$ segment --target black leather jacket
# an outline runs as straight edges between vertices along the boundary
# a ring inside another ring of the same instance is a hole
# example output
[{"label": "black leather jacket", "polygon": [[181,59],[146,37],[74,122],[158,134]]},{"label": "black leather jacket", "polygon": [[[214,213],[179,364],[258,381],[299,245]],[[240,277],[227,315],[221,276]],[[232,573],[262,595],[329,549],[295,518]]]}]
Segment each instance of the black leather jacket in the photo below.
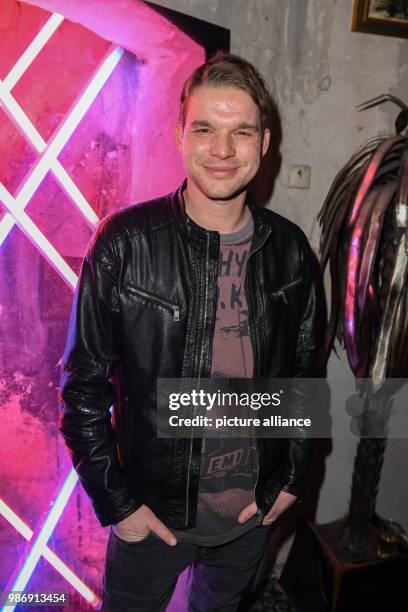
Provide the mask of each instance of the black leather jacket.
[{"label": "black leather jacket", "polygon": [[[195,525],[202,439],[156,439],[156,378],[209,377],[211,367],[212,345],[216,311],[219,234],[199,227],[187,216],[181,187],[176,193],[113,213],[100,224],[84,260],[71,314],[67,344],[62,361],[60,430],[65,438],[74,465],[102,526],[118,522],[133,512],[143,503],[148,505],[169,528],[184,529]],[[270,378],[315,377],[318,319],[318,296],[313,255],[306,237],[297,226],[273,212],[248,202],[254,221],[254,236],[247,262],[245,289],[248,306],[248,321],[254,357],[254,377]],[[261,517],[267,512],[282,489],[298,495],[303,485],[310,441],[302,439],[257,439],[259,471],[255,494]],[[111,423],[110,407],[114,407]]]}]

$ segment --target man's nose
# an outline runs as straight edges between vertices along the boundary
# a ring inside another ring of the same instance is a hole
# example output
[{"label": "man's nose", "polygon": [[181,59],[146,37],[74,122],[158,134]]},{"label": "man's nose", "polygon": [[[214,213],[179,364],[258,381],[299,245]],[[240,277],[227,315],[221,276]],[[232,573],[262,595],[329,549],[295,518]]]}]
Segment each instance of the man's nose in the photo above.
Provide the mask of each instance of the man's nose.
[{"label": "man's nose", "polygon": [[228,158],[234,156],[235,152],[235,148],[232,137],[229,135],[217,135],[213,140],[210,150],[211,154],[218,157],[222,159]]}]

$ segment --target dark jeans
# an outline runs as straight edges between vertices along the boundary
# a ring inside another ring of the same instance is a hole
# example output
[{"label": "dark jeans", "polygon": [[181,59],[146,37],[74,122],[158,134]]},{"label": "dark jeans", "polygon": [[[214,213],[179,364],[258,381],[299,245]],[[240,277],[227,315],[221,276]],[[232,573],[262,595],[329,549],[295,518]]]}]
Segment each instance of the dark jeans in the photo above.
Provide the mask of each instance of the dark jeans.
[{"label": "dark jeans", "polygon": [[118,537],[111,529],[106,553],[102,612],[159,612],[165,610],[174,591],[179,574],[190,565],[187,588],[187,611],[192,612],[229,612],[236,611],[239,605],[242,593],[254,575],[265,546],[270,527],[255,527],[250,531],[231,542],[219,546],[205,547],[180,541],[175,547],[170,547],[152,533],[138,543],[128,543]]}]

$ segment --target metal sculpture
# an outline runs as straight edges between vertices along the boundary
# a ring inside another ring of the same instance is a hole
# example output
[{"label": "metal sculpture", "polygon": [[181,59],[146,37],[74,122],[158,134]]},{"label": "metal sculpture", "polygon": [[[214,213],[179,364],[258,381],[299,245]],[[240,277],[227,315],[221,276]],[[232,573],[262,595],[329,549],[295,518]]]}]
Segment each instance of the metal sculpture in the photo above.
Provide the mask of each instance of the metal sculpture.
[{"label": "metal sculpture", "polygon": [[327,356],[332,349],[336,337],[344,346],[351,369],[356,379],[358,395],[352,397],[347,407],[350,414],[358,415],[356,422],[361,437],[354,465],[351,496],[348,515],[344,523],[342,544],[356,562],[376,557],[378,528],[385,524],[374,512],[387,438],[387,425],[396,386],[395,379],[407,377],[408,369],[408,209],[408,138],[406,134],[408,122],[408,108],[399,98],[386,94],[365,102],[357,108],[361,111],[389,101],[396,103],[401,110],[395,122],[396,135],[389,137],[375,137],[367,141],[349,160],[335,178],[318,217],[322,229],[320,249],[322,269],[329,263],[332,283],[331,310],[326,344]]}]

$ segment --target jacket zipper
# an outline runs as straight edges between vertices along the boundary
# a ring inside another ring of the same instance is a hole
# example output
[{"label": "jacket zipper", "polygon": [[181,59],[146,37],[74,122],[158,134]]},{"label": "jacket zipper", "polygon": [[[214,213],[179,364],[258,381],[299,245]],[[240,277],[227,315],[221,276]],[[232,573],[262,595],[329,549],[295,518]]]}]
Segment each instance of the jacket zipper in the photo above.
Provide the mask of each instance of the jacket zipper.
[{"label": "jacket zipper", "polygon": [[[255,437],[255,446],[257,458],[257,471],[256,480],[254,488],[254,495],[255,501],[257,505],[256,493],[256,489],[258,484],[260,468],[260,454],[256,434]],[[251,256],[258,251],[263,247],[271,232],[271,230],[269,227],[268,231],[260,245],[254,250],[249,252],[248,256],[245,262],[245,274],[248,267],[248,262]],[[250,303],[247,288],[248,284],[247,275],[245,278],[245,296],[247,301],[248,307]],[[263,517],[262,513],[260,513],[260,518],[258,518],[256,524],[259,525],[261,524]],[[248,327],[252,346],[253,346],[251,333],[250,332],[250,326],[248,323]],[[257,509],[261,510],[260,508]]]},{"label": "jacket zipper", "polygon": [[[191,456],[192,458],[193,439],[194,441],[193,435],[191,435],[190,444],[190,448],[187,469],[186,492],[186,514],[185,525],[187,528],[189,516],[189,494],[190,472]],[[209,254],[210,236],[207,234],[206,257],[205,289],[204,310],[204,319],[207,315],[208,293],[208,276],[209,258]],[[201,345],[201,350],[199,366],[198,377],[198,382],[200,382],[201,376],[201,372],[203,359],[203,355],[202,344]],[[195,408],[194,406],[193,418],[195,414]],[[204,321],[205,324],[205,318]]]},{"label": "jacket zipper", "polygon": [[286,284],[277,290],[271,293],[271,296],[274,298],[282,297],[283,300],[286,305],[288,302],[285,292],[286,290],[291,288],[302,282],[304,280],[301,278],[299,278]]},{"label": "jacket zipper", "polygon": [[126,287],[126,291],[132,294],[143,298],[147,300],[157,304],[172,312],[174,321],[180,321],[180,311],[179,306],[167,300],[149,292],[133,287]]}]

